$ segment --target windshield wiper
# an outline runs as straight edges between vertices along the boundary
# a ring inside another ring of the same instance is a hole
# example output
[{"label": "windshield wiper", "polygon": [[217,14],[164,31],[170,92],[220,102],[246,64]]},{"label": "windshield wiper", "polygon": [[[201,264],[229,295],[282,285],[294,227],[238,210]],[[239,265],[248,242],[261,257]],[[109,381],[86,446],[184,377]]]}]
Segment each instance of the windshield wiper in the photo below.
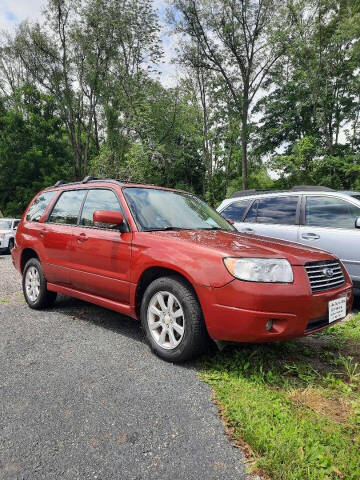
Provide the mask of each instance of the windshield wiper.
[{"label": "windshield wiper", "polygon": [[166,226],[168,227],[156,228],[149,229],[143,230],[147,232],[156,231],[174,231],[185,230],[189,230],[188,228],[184,228],[172,226]]},{"label": "windshield wiper", "polygon": [[203,227],[196,229],[199,230],[226,230],[226,229],[216,226],[211,226],[209,227]]}]

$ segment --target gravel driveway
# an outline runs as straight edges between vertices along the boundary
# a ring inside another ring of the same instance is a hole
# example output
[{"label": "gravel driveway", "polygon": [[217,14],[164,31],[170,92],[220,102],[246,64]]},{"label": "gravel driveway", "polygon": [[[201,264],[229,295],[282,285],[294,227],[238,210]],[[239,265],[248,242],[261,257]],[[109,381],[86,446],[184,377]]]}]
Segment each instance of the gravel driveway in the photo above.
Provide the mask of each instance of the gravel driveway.
[{"label": "gravel driveway", "polygon": [[27,307],[21,293],[20,275],[13,269],[10,256],[1,255],[0,263],[0,479],[34,480],[39,479],[99,480],[156,479],[182,480],[199,479],[245,479],[244,468],[240,450],[233,447],[225,435],[223,426],[212,403],[210,388],[198,379],[193,364],[178,366],[166,363],[153,356],[145,343],[137,322],[107,310],[61,295],[53,309],[45,311],[33,311]]}]

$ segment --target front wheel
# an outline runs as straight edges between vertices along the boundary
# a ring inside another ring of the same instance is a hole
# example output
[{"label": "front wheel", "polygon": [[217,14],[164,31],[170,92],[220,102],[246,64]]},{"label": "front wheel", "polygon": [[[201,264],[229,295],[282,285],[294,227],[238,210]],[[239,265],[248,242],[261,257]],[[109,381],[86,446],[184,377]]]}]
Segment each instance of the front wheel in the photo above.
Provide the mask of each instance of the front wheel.
[{"label": "front wheel", "polygon": [[39,260],[35,258],[29,259],[24,268],[23,275],[23,291],[26,302],[33,309],[41,309],[50,306],[55,302],[57,294],[47,290],[47,283],[40,264]]},{"label": "front wheel", "polygon": [[158,278],[148,286],[143,297],[141,307],[141,321],[148,341],[153,351],[165,360],[173,362],[181,362],[199,355],[204,352],[209,340],[199,303],[191,287],[180,277],[173,276]]}]

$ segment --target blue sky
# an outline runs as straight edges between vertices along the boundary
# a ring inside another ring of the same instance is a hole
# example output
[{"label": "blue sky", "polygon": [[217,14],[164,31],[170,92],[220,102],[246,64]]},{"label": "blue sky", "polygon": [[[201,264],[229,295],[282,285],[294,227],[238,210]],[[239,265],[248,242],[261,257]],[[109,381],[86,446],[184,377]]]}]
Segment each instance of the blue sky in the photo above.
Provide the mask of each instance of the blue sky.
[{"label": "blue sky", "polygon": [[[46,3],[46,0],[0,0],[0,30],[11,30],[20,22],[26,19],[32,21],[40,19],[42,9]],[[164,64],[160,67],[161,75],[161,80],[164,85],[169,86],[175,86],[177,74],[176,69],[170,62],[173,55],[174,44],[176,40],[168,35],[164,22],[165,13],[167,4],[165,0],[154,0],[154,7],[158,10],[160,20],[163,26],[161,34],[161,38],[163,42],[163,48],[165,53]]]}]

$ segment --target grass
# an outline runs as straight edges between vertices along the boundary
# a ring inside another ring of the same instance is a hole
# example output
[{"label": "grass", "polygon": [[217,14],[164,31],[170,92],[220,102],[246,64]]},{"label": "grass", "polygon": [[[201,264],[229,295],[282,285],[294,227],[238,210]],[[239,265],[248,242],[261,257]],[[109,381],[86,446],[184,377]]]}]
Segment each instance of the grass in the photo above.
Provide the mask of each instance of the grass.
[{"label": "grass", "polygon": [[241,444],[246,443],[252,455],[251,467],[266,474],[273,480],[324,480],[337,479],[360,480],[360,314],[317,334],[286,343],[229,347],[222,352],[203,360],[200,370],[200,377],[211,385],[222,417],[231,436]]}]

